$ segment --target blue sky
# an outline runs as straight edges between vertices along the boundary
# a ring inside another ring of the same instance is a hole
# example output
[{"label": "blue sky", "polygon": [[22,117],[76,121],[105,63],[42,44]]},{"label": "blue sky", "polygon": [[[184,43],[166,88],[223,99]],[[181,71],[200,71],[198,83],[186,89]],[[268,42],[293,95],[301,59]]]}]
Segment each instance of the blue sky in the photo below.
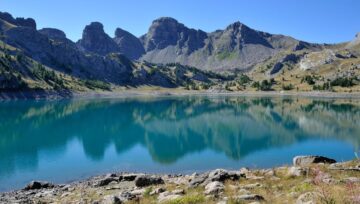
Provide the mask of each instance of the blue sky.
[{"label": "blue sky", "polygon": [[114,35],[115,28],[120,27],[138,36],[146,33],[152,21],[158,17],[169,16],[175,18],[189,27],[203,30],[208,32],[224,28],[235,21],[239,21],[255,29],[272,33],[289,35],[299,39],[311,42],[328,43],[342,42],[351,40],[360,29],[360,0],[101,0],[0,0],[0,11],[8,11],[16,17],[33,17],[37,22],[38,28],[47,27],[59,28],[65,32],[69,38],[75,41],[81,38],[83,27],[93,21],[99,21],[103,23],[106,31],[110,36]]}]

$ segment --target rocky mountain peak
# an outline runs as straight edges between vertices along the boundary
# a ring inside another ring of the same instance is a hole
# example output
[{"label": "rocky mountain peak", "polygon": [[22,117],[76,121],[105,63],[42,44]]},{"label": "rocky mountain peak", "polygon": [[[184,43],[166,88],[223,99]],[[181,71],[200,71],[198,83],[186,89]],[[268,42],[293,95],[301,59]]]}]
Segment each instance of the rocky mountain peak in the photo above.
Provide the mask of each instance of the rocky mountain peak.
[{"label": "rocky mountain peak", "polygon": [[169,46],[177,46],[177,48],[180,52],[185,51],[183,52],[189,53],[197,49],[202,46],[203,46],[204,40],[207,36],[205,32],[198,30],[188,28],[183,24],[172,18],[168,17],[163,17],[153,21],[152,25],[150,27],[148,32],[142,39],[144,45],[145,51],[149,51],[163,49]]},{"label": "rocky mountain peak", "polygon": [[118,47],[119,48],[119,52],[123,54],[130,59],[137,59],[141,57],[145,52],[144,48],[141,42],[138,38],[127,31],[124,30],[120,28],[117,28],[115,32],[115,36],[114,40]]},{"label": "rocky mountain peak", "polygon": [[233,23],[228,26],[227,26],[225,30],[238,30],[242,28],[244,26],[246,26],[239,21],[237,21]]},{"label": "rocky mountain peak", "polygon": [[268,36],[267,35],[266,33],[260,32],[253,29],[238,21],[232,24],[231,24],[225,29],[223,33],[226,35],[230,35],[231,39],[235,39],[238,41],[239,45],[242,44],[242,45],[247,44],[260,44],[267,47],[272,47],[268,41],[264,38]]},{"label": "rocky mountain peak", "polygon": [[77,42],[78,46],[82,49],[86,51],[96,53],[101,55],[105,55],[112,52],[118,52],[118,47],[111,37],[107,35],[104,31],[103,25],[101,23],[97,22],[93,22],[88,25],[87,25],[83,31],[82,37],[83,38]]},{"label": "rocky mountain peak", "polygon": [[62,31],[58,29],[52,28],[44,28],[39,30],[40,33],[47,36],[48,38],[53,39],[66,39],[66,34]]},{"label": "rocky mountain peak", "polygon": [[14,17],[10,14],[6,12],[0,12],[0,19],[1,19],[10,23],[17,26],[28,27],[35,29],[36,29],[36,23],[34,19],[30,18],[12,18]]}]

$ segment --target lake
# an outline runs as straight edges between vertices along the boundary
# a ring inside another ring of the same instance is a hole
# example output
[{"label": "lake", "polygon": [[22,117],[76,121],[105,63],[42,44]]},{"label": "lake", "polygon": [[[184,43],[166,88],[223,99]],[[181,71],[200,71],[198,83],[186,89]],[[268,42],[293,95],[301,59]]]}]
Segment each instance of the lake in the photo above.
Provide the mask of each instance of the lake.
[{"label": "lake", "polygon": [[287,98],[276,97],[270,98],[225,96],[207,97],[185,97],[138,98],[128,99],[86,99],[51,101],[18,101],[0,102],[0,191],[5,191],[22,188],[32,180],[43,180],[59,183],[69,182],[100,174],[116,171],[159,173],[189,173],[205,171],[216,168],[237,169],[242,167],[259,168],[267,168],[291,163],[294,156],[307,154],[328,156],[339,161],[353,159],[360,146],[360,101],[353,99],[335,99]]}]

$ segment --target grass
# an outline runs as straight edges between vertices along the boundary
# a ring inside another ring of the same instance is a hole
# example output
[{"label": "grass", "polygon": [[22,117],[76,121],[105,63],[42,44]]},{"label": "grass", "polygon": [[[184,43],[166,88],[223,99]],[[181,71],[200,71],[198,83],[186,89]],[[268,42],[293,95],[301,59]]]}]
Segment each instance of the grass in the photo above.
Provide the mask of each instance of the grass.
[{"label": "grass", "polygon": [[180,198],[175,199],[167,202],[164,203],[166,204],[198,204],[205,203],[206,200],[204,195],[198,194],[195,194],[191,195],[187,195]]}]

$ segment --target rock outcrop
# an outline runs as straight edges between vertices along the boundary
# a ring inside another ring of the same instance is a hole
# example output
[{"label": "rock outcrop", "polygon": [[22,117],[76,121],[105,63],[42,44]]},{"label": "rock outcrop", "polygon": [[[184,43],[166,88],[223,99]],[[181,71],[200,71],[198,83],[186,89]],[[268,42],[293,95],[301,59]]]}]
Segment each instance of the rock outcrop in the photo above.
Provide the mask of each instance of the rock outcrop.
[{"label": "rock outcrop", "polygon": [[66,34],[62,31],[58,29],[52,28],[42,28],[44,29],[40,29],[39,32],[44,35],[45,35],[50,39],[58,39],[63,40],[61,39],[66,39]]},{"label": "rock outcrop", "polygon": [[103,25],[101,23],[97,22],[93,22],[88,25],[87,25],[83,31],[82,38],[77,43],[80,49],[88,52],[95,53],[101,55],[106,55],[110,53],[117,52],[119,52],[119,49],[117,45],[110,36],[107,35],[104,31]]},{"label": "rock outcrop", "polygon": [[12,18],[14,17],[10,14],[5,12],[0,12],[0,19],[5,21],[16,26],[28,27],[36,30],[36,23],[34,19],[30,18]]},{"label": "rock outcrop", "polygon": [[123,54],[127,57],[132,60],[139,59],[145,52],[144,48],[140,40],[136,37],[130,33],[120,28],[117,28],[115,32],[115,36],[114,40],[118,47],[119,52]]}]

